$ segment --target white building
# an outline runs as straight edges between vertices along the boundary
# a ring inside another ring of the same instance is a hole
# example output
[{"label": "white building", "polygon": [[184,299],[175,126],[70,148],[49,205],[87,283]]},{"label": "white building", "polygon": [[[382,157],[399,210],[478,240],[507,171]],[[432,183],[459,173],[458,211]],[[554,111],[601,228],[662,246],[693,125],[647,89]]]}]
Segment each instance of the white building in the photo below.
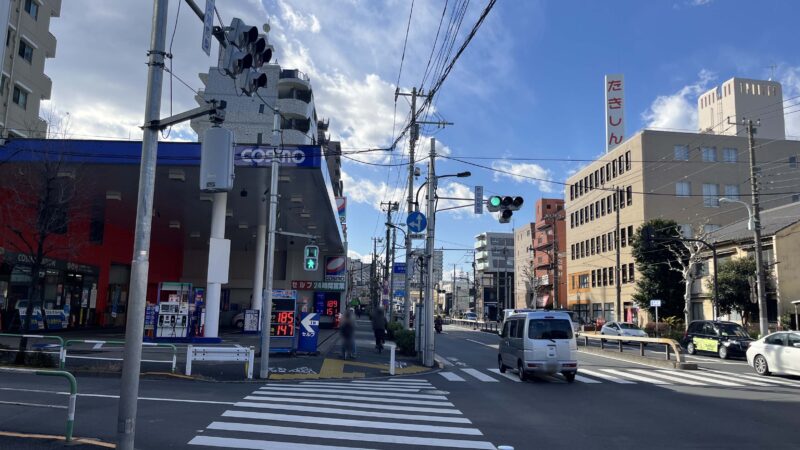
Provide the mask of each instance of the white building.
[{"label": "white building", "polygon": [[478,295],[476,309],[477,314],[489,320],[496,320],[499,311],[507,307],[513,307],[514,289],[514,233],[485,232],[477,235],[475,244],[476,254],[476,266],[478,281]]},{"label": "white building", "polygon": [[56,39],[49,31],[50,17],[60,17],[61,0],[13,0],[0,2],[0,29],[5,30],[6,44],[2,50],[2,74],[0,78],[0,134],[5,137],[43,138],[47,132],[47,123],[39,117],[40,101],[51,98],[52,80],[44,74],[46,59],[55,57]]},{"label": "white building", "polygon": [[[767,81],[734,77],[698,96],[698,119],[700,132],[734,136],[747,136],[746,126],[741,121],[742,117],[754,120],[765,117],[758,128],[758,139],[785,139],[785,133],[782,88],[780,83],[771,80]],[[737,123],[732,124],[728,123],[728,117]]]}]

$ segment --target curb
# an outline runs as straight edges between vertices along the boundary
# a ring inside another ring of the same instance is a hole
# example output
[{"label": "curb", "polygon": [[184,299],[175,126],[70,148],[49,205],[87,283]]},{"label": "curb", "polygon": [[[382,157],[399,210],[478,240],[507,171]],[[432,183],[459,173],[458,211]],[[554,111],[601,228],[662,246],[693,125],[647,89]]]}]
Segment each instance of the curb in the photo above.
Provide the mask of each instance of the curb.
[{"label": "curb", "polygon": [[686,362],[680,363],[675,361],[659,360],[630,354],[620,353],[610,353],[606,351],[590,347],[580,347],[578,352],[604,357],[621,361],[632,362],[644,365],[661,368],[667,368],[681,370],[697,370],[699,366],[695,363]]},{"label": "curb", "polygon": [[65,436],[56,435],[34,434],[2,431],[1,431],[0,432],[0,437],[5,437],[25,439],[32,439],[45,440],[60,441],[64,442],[64,446],[88,445],[107,448],[116,448],[115,444],[103,441],[93,438],[73,438],[70,442],[66,442]]}]

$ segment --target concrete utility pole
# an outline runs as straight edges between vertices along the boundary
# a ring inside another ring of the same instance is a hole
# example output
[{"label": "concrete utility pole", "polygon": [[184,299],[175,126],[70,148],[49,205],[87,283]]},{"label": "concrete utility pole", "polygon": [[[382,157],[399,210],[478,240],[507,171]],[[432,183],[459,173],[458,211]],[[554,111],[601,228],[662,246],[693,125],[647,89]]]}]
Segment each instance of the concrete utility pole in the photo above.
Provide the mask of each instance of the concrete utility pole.
[{"label": "concrete utility pole", "polygon": [[621,236],[620,231],[620,200],[621,202],[620,188],[616,186],[614,196],[614,204],[616,212],[615,247],[616,254],[615,275],[616,299],[616,321],[621,322],[623,321],[621,293],[620,264],[621,266],[621,251],[620,240]]},{"label": "concrete utility pole", "polygon": [[[117,448],[124,450],[132,450],[134,446],[145,308],[149,265],[149,257],[159,129],[145,125],[143,132],[142,153],[140,166],[135,233],[130,285],[130,299],[128,304],[122,374],[117,424]],[[148,77],[144,123],[149,124],[160,119],[160,112],[165,51],[168,5],[168,0],[154,0],[151,37],[148,65]]]},{"label": "concrete utility pole", "polygon": [[381,238],[373,237],[373,251],[371,268],[370,289],[370,293],[372,306],[373,310],[377,308],[379,301],[377,296],[378,290],[378,279],[377,281],[378,273],[377,246],[377,242],[381,242]]},{"label": "concrete utility pole", "polygon": [[[264,291],[262,295],[262,307],[260,345],[261,349],[259,378],[266,380],[269,376],[269,360],[273,287],[274,258],[277,210],[279,198],[278,193],[279,164],[277,155],[273,154],[271,163],[269,201],[269,211],[266,256],[266,267],[264,275]],[[281,117],[278,109],[273,109],[274,114],[273,125],[273,145],[277,146],[281,143],[280,131]]]},{"label": "concrete utility pole", "polygon": [[[759,328],[760,336],[764,336],[769,333],[768,324],[768,313],[766,299],[766,287],[762,251],[759,194],[758,170],[756,166],[755,145],[754,136],[756,129],[752,120],[743,118],[742,122],[747,127],[749,147],[751,196],[753,212],[753,229],[755,249],[756,275],[759,312]],[[758,123],[760,126],[760,119]]]},{"label": "concrete utility pole", "polygon": [[435,197],[437,182],[435,171],[435,139],[431,138],[430,143],[428,183],[428,201],[427,208],[428,218],[426,252],[427,270],[427,293],[423,309],[424,315],[424,336],[423,365],[429,367],[434,366],[434,330],[433,326],[434,314],[433,310],[434,308],[434,265],[433,261],[434,255],[436,210],[435,212]]},{"label": "concrete utility pole", "polygon": [[560,306],[559,301],[559,278],[560,262],[558,242],[558,223],[561,219],[560,214],[549,214],[544,217],[545,221],[549,219],[553,230],[553,237],[552,256],[550,262],[553,268],[553,309],[559,309]]},{"label": "concrete utility pole", "polygon": [[[382,208],[385,204],[387,213],[386,222],[386,235],[385,239],[386,245],[386,255],[384,273],[384,281],[391,280],[391,275],[390,271],[392,268],[390,267],[392,256],[391,236],[390,234],[392,227],[392,219],[391,215],[393,211],[397,211],[399,206],[397,202],[393,202],[381,202],[380,205]],[[389,308],[387,308],[386,314],[390,314],[392,305],[392,292],[391,294],[392,286],[389,284],[388,288],[390,303]]]},{"label": "concrete utility pole", "polygon": [[[415,86],[411,93],[411,118],[409,136],[409,167],[408,184],[407,213],[413,212],[414,200],[414,194],[413,190],[415,165],[415,147],[418,136],[418,126],[416,122],[416,101],[418,93]],[[411,308],[410,295],[411,284],[410,283],[410,276],[413,271],[409,269],[413,266],[413,261],[411,256],[412,244],[411,233],[408,229],[405,238],[405,247],[406,253],[405,257],[406,271],[404,295],[404,312],[403,325],[407,330],[410,325],[410,312]],[[410,95],[403,93],[401,94],[398,89],[395,94],[395,101],[399,95]]]}]

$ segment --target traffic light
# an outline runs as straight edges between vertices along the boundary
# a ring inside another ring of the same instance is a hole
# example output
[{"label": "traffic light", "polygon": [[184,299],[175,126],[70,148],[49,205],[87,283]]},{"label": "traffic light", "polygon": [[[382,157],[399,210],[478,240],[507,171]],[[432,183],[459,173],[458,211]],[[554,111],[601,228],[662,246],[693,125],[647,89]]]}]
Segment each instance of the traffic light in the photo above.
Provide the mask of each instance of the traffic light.
[{"label": "traffic light", "polygon": [[244,85],[241,89],[246,95],[251,96],[260,88],[267,86],[267,75],[257,69],[271,60],[273,51],[267,40],[266,35],[259,35],[257,27],[244,24],[241,19],[234,18],[227,29],[226,38],[228,43],[224,51],[222,66],[224,72],[235,79],[240,75],[244,74]]},{"label": "traffic light", "polygon": [[518,196],[514,197],[510,196],[491,196],[488,201],[487,210],[490,212],[501,212],[499,220],[500,223],[508,223],[513,215],[513,211],[519,210],[523,203],[523,198]]},{"label": "traffic light", "polygon": [[304,271],[315,271],[318,269],[318,265],[319,247],[315,245],[307,245],[304,249]]}]

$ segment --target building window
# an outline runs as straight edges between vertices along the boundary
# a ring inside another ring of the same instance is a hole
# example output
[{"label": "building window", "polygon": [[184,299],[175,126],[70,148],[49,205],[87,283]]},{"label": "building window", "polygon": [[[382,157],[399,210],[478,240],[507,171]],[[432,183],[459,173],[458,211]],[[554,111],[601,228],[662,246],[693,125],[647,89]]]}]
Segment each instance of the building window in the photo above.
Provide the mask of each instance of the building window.
[{"label": "building window", "polygon": [[680,181],[676,182],[675,189],[675,195],[678,197],[687,197],[691,195],[690,183],[686,181]]},{"label": "building window", "polygon": [[624,165],[624,156],[620,156],[618,159],[618,171],[621,176],[623,174],[625,170]]},{"label": "building window", "polygon": [[593,303],[592,306],[592,317],[595,321],[602,318],[602,304],[600,303]]},{"label": "building window", "polygon": [[594,239],[590,239],[590,255],[594,255],[595,253],[595,243]]},{"label": "building window", "polygon": [[607,163],[606,166],[605,171],[605,175],[606,181],[610,181],[611,179],[611,174],[610,163]]},{"label": "building window", "polygon": [[24,41],[25,40],[20,39],[20,43],[19,47],[18,54],[29,63],[33,62],[32,61],[33,47],[29,44]]},{"label": "building window", "polygon": [[606,236],[604,233],[602,236],[601,242],[602,240],[602,251],[605,252],[607,251],[607,245]]},{"label": "building window", "polygon": [[725,195],[725,197],[732,199],[738,199],[740,194],[739,189],[739,185],[725,185],[724,189]]},{"label": "building window", "polygon": [[705,162],[716,162],[716,148],[714,147],[703,147],[702,150],[702,160]]},{"label": "building window", "polygon": [[4,94],[7,88],[8,81],[8,77],[7,76],[3,74],[4,75],[0,75],[0,95]]},{"label": "building window", "polygon": [[[608,269],[604,268],[602,270],[602,286],[607,286],[607,270]],[[599,281],[598,282],[599,284]]]},{"label": "building window", "polygon": [[626,189],[626,198],[627,204],[628,206],[632,205],[632,186],[628,186]]},{"label": "building window", "polygon": [[625,201],[626,195],[626,191],[624,190],[620,190],[619,193],[620,196],[619,203],[620,208],[624,208],[626,204],[626,199]]},{"label": "building window", "polygon": [[633,283],[635,279],[634,276],[635,271],[634,270],[634,263],[629,263],[628,266],[628,278],[629,282]]},{"label": "building window", "polygon": [[603,168],[602,167],[599,171],[599,177],[600,183],[602,186],[605,182],[605,172]]},{"label": "building window", "polygon": [[604,316],[605,322],[610,322],[614,320],[614,307],[612,302],[609,302],[604,304]]},{"label": "building window", "polygon": [[590,220],[594,220],[594,208],[591,204],[589,207],[589,216]]},{"label": "building window", "polygon": [[595,270],[592,270],[591,275],[591,285],[593,288],[596,287],[596,274]]},{"label": "building window", "polygon": [[570,200],[574,200],[574,185],[570,185]]},{"label": "building window", "polygon": [[24,10],[35,20],[38,18],[38,14],[39,6],[34,0],[25,0]]},{"label": "building window", "polygon": [[265,106],[263,103],[259,105],[259,114],[263,114],[265,110]]},{"label": "building window", "polygon": [[610,231],[607,235],[607,236],[609,251],[614,250],[614,246],[613,233],[611,232]]},{"label": "building window", "polygon": [[677,161],[689,161],[689,147],[686,145],[675,145],[674,148],[674,159]]},{"label": "building window", "polygon": [[633,226],[632,225],[627,227],[627,232],[628,238],[630,245],[633,245],[633,238],[634,234],[633,230]]},{"label": "building window", "polygon": [[793,203],[800,202],[800,194],[793,194],[792,197],[792,201]]},{"label": "building window", "polygon": [[724,148],[723,150],[723,154],[724,162],[729,163],[736,163],[738,160],[738,150],[735,148]]},{"label": "building window", "polygon": [[617,168],[616,159],[611,163],[612,169],[612,177],[615,178],[616,178],[617,174]]},{"label": "building window", "polygon": [[622,284],[626,284],[628,281],[627,272],[627,268],[623,265],[621,268],[620,274],[621,282]]},{"label": "building window", "polygon": [[788,161],[789,163],[789,167],[793,169],[796,169],[797,167],[797,157],[795,156],[791,156]]},{"label": "building window", "polygon": [[612,286],[614,285],[614,268],[612,267],[613,268],[609,268],[608,273],[609,271],[609,285]]},{"label": "building window", "polygon": [[631,152],[629,151],[627,151],[624,156],[626,170],[631,170]]},{"label": "building window", "polygon": [[578,279],[579,284],[579,288],[583,289],[588,288],[589,288],[589,275],[587,274],[581,274],[583,275],[579,275],[579,281]]},{"label": "building window", "polygon": [[579,223],[582,225],[584,222],[584,210],[582,209],[580,210],[579,211]]},{"label": "building window", "polygon": [[704,206],[709,207],[719,207],[719,200],[718,185],[711,183],[703,183],[703,190]]},{"label": "building window", "polygon": [[22,89],[18,86],[14,86],[13,97],[13,102],[20,106],[23,110],[27,108],[28,92]]},{"label": "building window", "polygon": [[621,228],[620,232],[621,240],[621,247],[626,247],[627,245],[626,230],[625,228]]}]

